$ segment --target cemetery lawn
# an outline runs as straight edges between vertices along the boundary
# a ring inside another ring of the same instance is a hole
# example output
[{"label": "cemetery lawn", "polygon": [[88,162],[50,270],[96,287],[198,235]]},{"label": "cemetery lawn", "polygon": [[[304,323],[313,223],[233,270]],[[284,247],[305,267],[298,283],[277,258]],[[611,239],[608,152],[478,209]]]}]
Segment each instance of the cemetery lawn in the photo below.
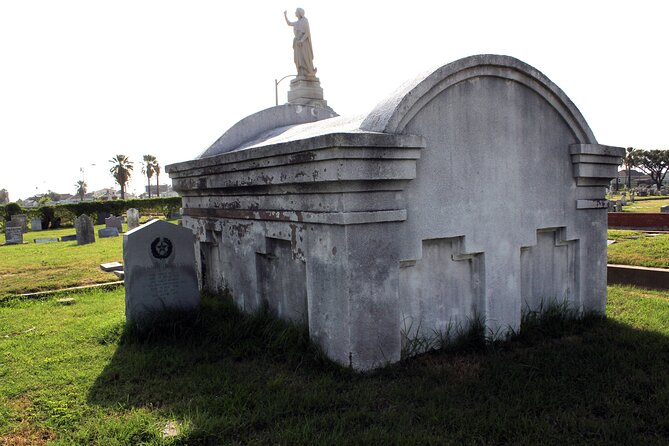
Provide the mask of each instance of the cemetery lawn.
[{"label": "cemetery lawn", "polygon": [[608,246],[608,263],[652,267],[669,268],[669,234],[653,235],[638,231],[616,230],[608,230],[608,238],[612,240],[616,240],[616,243]]},{"label": "cemetery lawn", "polygon": [[[68,228],[24,233],[24,244],[0,246],[0,298],[11,295],[48,290],[60,289],[75,286],[111,282],[119,280],[112,273],[102,272],[98,266],[102,263],[115,261],[122,262],[122,236],[109,238],[97,238],[97,230],[104,227],[104,225],[95,226],[96,243],[78,246],[76,241],[37,244],[32,241],[36,238],[49,238],[75,234],[74,228]],[[0,245],[5,243],[4,232],[0,237]]]},{"label": "cemetery lawn", "polygon": [[[124,333],[123,289],[75,294],[75,305],[60,306],[54,297],[40,300],[8,300],[0,305],[0,444],[108,445],[215,444],[583,444],[667,444],[669,440],[669,294],[619,286],[609,288],[608,319],[590,318],[580,322],[567,321],[557,314],[540,327],[529,323],[515,340],[486,348],[473,339],[453,351],[427,354],[366,375],[356,374],[327,362],[308,342],[304,331],[279,322],[264,314],[243,317],[226,299],[206,297],[205,311],[196,323],[179,327],[175,324],[162,336],[140,341]],[[178,428],[176,437],[163,438],[162,430],[170,423]]]},{"label": "cemetery lawn", "polygon": [[652,213],[659,213],[661,207],[665,206],[669,206],[669,198],[659,199],[654,199],[652,200],[648,199],[644,200],[635,198],[635,202],[631,203],[628,199],[628,204],[622,208],[624,212]]}]

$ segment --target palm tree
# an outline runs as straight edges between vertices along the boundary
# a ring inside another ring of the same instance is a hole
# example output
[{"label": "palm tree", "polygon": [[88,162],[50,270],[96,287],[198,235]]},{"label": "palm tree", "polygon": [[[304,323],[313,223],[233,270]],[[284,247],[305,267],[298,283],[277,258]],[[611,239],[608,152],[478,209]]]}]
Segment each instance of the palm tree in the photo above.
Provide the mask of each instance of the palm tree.
[{"label": "palm tree", "polygon": [[87,184],[82,180],[78,180],[75,186],[76,188],[76,194],[80,196],[80,201],[83,201],[85,195],[87,191]]},{"label": "palm tree", "polygon": [[121,189],[121,199],[125,199],[125,188],[130,179],[133,168],[133,164],[126,155],[122,155],[118,154],[109,161],[114,164],[110,171],[114,178],[116,182],[120,185]]},{"label": "palm tree", "polygon": [[147,181],[148,187],[147,187],[149,198],[151,198],[151,184],[150,180],[155,170],[155,165],[157,162],[155,156],[151,155],[144,155],[142,165],[142,173],[147,176]]},{"label": "palm tree", "polygon": [[160,197],[160,192],[159,175],[161,171],[161,169],[160,164],[156,161],[155,160],[153,167],[154,170],[156,174],[157,195],[157,197]]}]

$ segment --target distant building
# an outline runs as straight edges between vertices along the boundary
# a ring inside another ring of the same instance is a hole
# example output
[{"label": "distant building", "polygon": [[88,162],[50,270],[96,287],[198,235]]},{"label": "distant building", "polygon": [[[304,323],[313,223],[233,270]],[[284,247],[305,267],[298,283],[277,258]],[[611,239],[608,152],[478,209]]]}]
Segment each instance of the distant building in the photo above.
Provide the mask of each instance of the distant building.
[{"label": "distant building", "polygon": [[92,195],[93,200],[111,200],[118,199],[120,195],[120,192],[117,196],[116,190],[113,188],[105,188],[93,192],[85,196],[85,199]]},{"label": "distant building", "polygon": [[[655,184],[650,176],[640,171],[635,169],[630,170],[631,183],[631,187],[636,187],[642,185],[651,186],[649,185]],[[627,169],[618,170],[617,177],[612,180],[611,184],[614,189],[616,188],[616,184],[618,184],[620,188],[627,185]]]},{"label": "distant building", "polygon": [[[171,190],[171,186],[167,184],[162,184],[160,185],[159,186],[159,190],[161,195]],[[158,189],[155,185],[151,185],[150,188],[151,194],[152,196],[157,195],[157,191]],[[144,186],[145,192],[147,195],[149,191],[149,186]]]},{"label": "distant building", "polygon": [[[171,185],[165,184],[160,184],[159,189],[154,185],[150,185],[151,195],[152,198],[158,196],[157,191],[160,190],[160,197],[173,197],[179,195],[173,190]],[[149,198],[149,186],[144,186],[145,192],[140,195],[140,198]]]}]

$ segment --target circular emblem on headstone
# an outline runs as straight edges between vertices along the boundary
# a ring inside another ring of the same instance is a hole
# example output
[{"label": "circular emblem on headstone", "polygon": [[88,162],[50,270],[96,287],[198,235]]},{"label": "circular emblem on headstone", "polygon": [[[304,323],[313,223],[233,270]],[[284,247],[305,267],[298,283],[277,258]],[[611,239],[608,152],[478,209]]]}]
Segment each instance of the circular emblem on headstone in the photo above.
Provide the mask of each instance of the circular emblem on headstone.
[{"label": "circular emblem on headstone", "polygon": [[171,255],[173,250],[173,246],[172,241],[165,237],[157,237],[151,244],[151,252],[154,257],[158,259],[166,259]]}]

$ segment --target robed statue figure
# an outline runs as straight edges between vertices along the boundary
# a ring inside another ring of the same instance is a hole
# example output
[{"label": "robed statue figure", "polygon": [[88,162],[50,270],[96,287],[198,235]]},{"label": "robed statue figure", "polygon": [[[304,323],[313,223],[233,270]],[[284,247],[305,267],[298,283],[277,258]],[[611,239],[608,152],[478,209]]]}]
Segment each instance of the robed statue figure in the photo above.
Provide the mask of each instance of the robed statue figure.
[{"label": "robed statue figure", "polygon": [[288,25],[293,27],[294,33],[293,47],[294,53],[294,60],[297,70],[297,79],[302,80],[315,80],[316,69],[313,64],[313,52],[310,32],[309,23],[302,8],[297,8],[295,14],[298,20],[294,22],[289,21],[287,15],[287,11],[284,11],[284,17]]}]

